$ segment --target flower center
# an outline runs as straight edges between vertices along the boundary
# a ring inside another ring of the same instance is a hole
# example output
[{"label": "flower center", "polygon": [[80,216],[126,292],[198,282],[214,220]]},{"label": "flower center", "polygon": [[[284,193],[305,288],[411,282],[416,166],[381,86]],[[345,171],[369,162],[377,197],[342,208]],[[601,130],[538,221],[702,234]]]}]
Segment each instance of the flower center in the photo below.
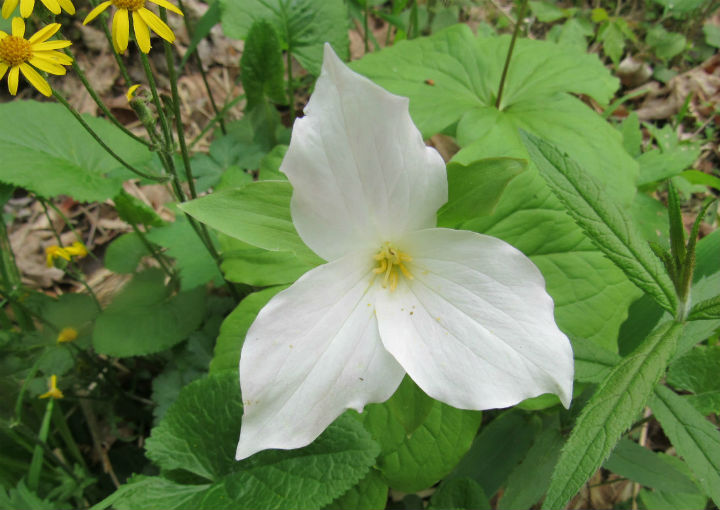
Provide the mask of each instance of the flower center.
[{"label": "flower center", "polygon": [[384,288],[390,287],[390,291],[394,291],[397,286],[399,278],[398,271],[408,279],[412,280],[413,276],[404,264],[412,261],[412,257],[394,247],[387,241],[378,253],[373,257],[378,263],[378,267],[372,270],[374,274],[384,274],[382,286]]},{"label": "flower center", "polygon": [[0,61],[3,61],[10,66],[17,66],[29,60],[32,56],[32,50],[31,45],[28,41],[21,37],[19,37],[10,35],[0,40]]},{"label": "flower center", "polygon": [[145,0],[113,0],[113,5],[120,9],[125,9],[131,11],[135,11],[145,6]]}]

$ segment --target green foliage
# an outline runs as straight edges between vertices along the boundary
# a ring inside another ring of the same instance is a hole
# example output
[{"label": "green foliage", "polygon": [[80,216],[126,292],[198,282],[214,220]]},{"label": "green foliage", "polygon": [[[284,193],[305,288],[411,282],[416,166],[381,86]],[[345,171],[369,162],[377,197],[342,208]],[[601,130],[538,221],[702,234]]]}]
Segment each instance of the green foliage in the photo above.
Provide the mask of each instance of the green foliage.
[{"label": "green foliage", "polygon": [[646,244],[641,241],[642,236],[635,231],[630,217],[603,192],[602,186],[589,175],[585,174],[579,166],[551,145],[525,132],[525,144],[531,154],[532,159],[555,194],[563,203],[570,214],[600,249],[641,289],[653,297],[662,307],[671,312],[675,312],[677,301],[672,282]]},{"label": "green foliage", "polygon": [[583,409],[563,450],[553,475],[543,508],[556,508],[563,507],[605,460],[621,436],[643,409],[655,385],[664,372],[668,362],[675,350],[677,339],[682,329],[679,323],[669,322],[662,325],[643,341],[639,348],[615,366],[599,386],[591,399]]},{"label": "green foliage", "polygon": [[384,481],[377,470],[371,469],[366,476],[346,492],[325,507],[326,510],[381,510],[385,508],[387,501],[389,487]]},{"label": "green foliage", "polygon": [[381,452],[376,464],[387,484],[392,488],[406,492],[412,492],[429,487],[449,473],[469,448],[480,424],[481,412],[459,410],[429,398],[407,377],[396,394],[385,403],[368,405],[359,418],[372,436],[381,445]]},{"label": "green foliage", "polygon": [[[101,148],[69,112],[60,104],[16,100],[0,104],[0,152],[3,156],[3,162],[0,166],[0,181],[27,189],[41,196],[48,198],[59,195],[69,195],[80,201],[103,201],[116,195],[128,173],[121,164]],[[130,163],[140,168],[152,164],[155,157],[146,147],[130,138],[108,122],[99,118],[87,116],[86,120],[108,146]]]},{"label": "green foliage", "polygon": [[220,0],[222,8],[222,23],[225,34],[230,37],[238,39],[246,39],[254,22],[265,19],[274,26],[284,48],[290,51],[305,69],[317,76],[321,67],[324,43],[329,42],[340,58],[346,61],[349,56],[349,46],[346,8],[342,0]]},{"label": "green foliage", "polygon": [[241,61],[242,81],[247,98],[247,109],[250,109],[263,100],[266,96],[271,100],[277,103],[286,103],[287,99],[284,94],[283,86],[284,82],[284,68],[280,41],[271,23],[264,19],[255,21],[248,32]]},{"label": "green foliage", "polygon": [[686,48],[687,42],[686,38],[681,34],[667,31],[662,25],[658,24],[650,28],[647,32],[645,42],[652,48],[655,55],[659,58],[665,60],[669,60],[683,52]]},{"label": "green foliage", "polygon": [[691,391],[694,395],[685,397],[691,404],[703,414],[720,413],[720,380],[716,377],[720,369],[720,346],[713,346],[709,347],[697,346],[671,364],[668,371],[667,383],[678,390]]},{"label": "green foliage", "polygon": [[98,317],[93,332],[93,346],[98,352],[119,357],[135,356],[154,353],[170,348],[185,339],[203,320],[205,309],[205,289],[199,288],[172,296],[164,283],[164,275],[159,269],[148,269],[136,275],[114,298],[112,302]]},{"label": "green foliage", "polygon": [[429,508],[430,510],[461,509],[488,510],[492,508],[479,483],[469,478],[457,478],[441,485],[431,498]]},{"label": "green foliage", "polygon": [[711,423],[690,404],[669,389],[663,386],[658,386],[650,403],[650,407],[677,451],[685,460],[707,495],[711,497],[716,505],[720,504],[720,433],[715,426]]},{"label": "green foliage", "polygon": [[135,272],[142,258],[150,254],[146,246],[142,241],[141,236],[134,232],[122,235],[111,242],[107,248],[104,259],[104,263],[106,268],[116,273],[125,274]]},{"label": "green foliage", "polygon": [[[161,469],[160,476],[136,476],[97,507],[102,508],[165,508],[308,508],[324,506],[348,490],[366,476],[378,452],[378,446],[355,420],[341,416],[324,434],[308,447],[290,451],[265,451],[241,462],[234,461],[234,452],[241,423],[242,407],[236,372],[222,372],[196,381],[185,387],[147,441],[147,454]],[[194,484],[182,484],[182,478],[194,477]]]},{"label": "green foliage", "polygon": [[166,224],[159,216],[152,207],[149,206],[139,199],[122,189],[119,194],[114,197],[115,208],[120,218],[124,221],[132,225],[156,226],[158,227]]}]

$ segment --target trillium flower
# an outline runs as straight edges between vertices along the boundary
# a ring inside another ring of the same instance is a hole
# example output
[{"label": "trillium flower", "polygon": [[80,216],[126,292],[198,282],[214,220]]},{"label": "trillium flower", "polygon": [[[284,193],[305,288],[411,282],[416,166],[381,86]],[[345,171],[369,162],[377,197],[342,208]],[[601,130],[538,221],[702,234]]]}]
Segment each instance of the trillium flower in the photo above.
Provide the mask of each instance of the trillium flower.
[{"label": "trillium flower", "polygon": [[406,373],[430,396],[457,408],[478,410],[507,407],[542,393],[556,393],[567,408],[571,398],[574,356],[568,339],[555,324],[552,301],[539,270],[525,255],[502,240],[473,232],[436,228],[436,210],[447,201],[447,178],[444,162],[435,149],[426,147],[408,112],[408,99],[393,95],[346,67],[326,44],[322,71],[303,117],[295,121],[289,148],[281,167],[292,185],[291,211],[294,225],[303,241],[327,263],[305,273],[292,286],[276,295],[260,312],[248,332],[241,352],[240,377],[244,411],[236,459],[242,459],[267,448],[293,449],[309,444],[347,408],[361,412],[366,403],[383,402],[394,393]]}]

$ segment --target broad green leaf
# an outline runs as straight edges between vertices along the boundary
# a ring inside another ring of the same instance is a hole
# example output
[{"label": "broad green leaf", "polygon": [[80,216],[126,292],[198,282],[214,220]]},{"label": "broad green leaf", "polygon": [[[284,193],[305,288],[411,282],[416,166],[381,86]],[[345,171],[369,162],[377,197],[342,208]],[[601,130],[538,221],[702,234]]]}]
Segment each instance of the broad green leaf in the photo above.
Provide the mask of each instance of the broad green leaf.
[{"label": "broad green leaf", "polygon": [[654,50],[654,54],[661,59],[668,60],[683,52],[687,44],[686,38],[681,34],[667,31],[661,24],[656,24],[650,27],[646,35],[645,42]]},{"label": "broad green leaf", "polygon": [[664,152],[657,149],[653,149],[646,152],[639,156],[637,160],[640,166],[640,172],[637,182],[638,186],[645,186],[679,175],[692,166],[697,159],[700,153],[700,149],[693,149],[686,146],[682,146],[675,150]]},{"label": "broad green leaf", "polygon": [[[235,461],[234,454],[241,423],[242,405],[237,374],[233,371],[225,371],[197,380],[183,388],[177,400],[168,410],[159,426],[154,428],[146,444],[148,457],[162,469],[161,476],[141,479],[148,489],[133,490],[133,482],[122,488],[123,496],[108,502],[117,508],[156,508],[163,491],[169,498],[162,508],[187,508],[196,505],[200,508],[303,508],[322,507],[354,486],[368,473],[379,451],[378,446],[358,422],[347,416],[340,417],[312,444],[304,448],[286,451],[268,449],[240,462]],[[196,476],[195,484],[179,485],[174,481],[183,474]],[[180,493],[188,500],[178,500]],[[170,473],[176,473],[176,478],[170,478]]]},{"label": "broad green leaf", "polygon": [[635,230],[631,219],[620,206],[604,193],[601,184],[588,174],[584,173],[580,167],[550,144],[528,133],[523,133],[524,140],[533,161],[555,194],[563,203],[570,214],[600,249],[641,289],[650,295],[664,308],[670,312],[674,312],[677,305],[677,299],[672,282],[664,271],[659,261]]},{"label": "broad green leaf", "polygon": [[165,275],[161,270],[152,268],[138,274],[115,296],[112,302],[97,318],[93,333],[93,345],[97,352],[113,356],[122,357],[150,354],[170,348],[185,339],[203,320],[205,308],[205,290],[199,287],[193,290],[170,296],[164,283]]},{"label": "broad green leaf", "polygon": [[547,35],[547,39],[558,44],[571,47],[576,51],[585,51],[588,46],[587,38],[593,34],[594,30],[583,23],[584,20],[576,18],[570,18],[561,25],[556,25],[551,28]]},{"label": "broad green leaf", "polygon": [[221,266],[223,272],[229,281],[261,287],[281,284],[292,283],[303,274],[316,266],[324,263],[324,261],[312,253],[312,257],[302,258],[290,251],[270,251],[255,247],[225,235],[221,234],[219,236],[223,259]]},{"label": "broad green leaf", "polygon": [[181,284],[181,290],[189,290],[213,281],[216,285],[222,285],[222,276],[215,261],[184,214],[178,213],[174,221],[162,227],[153,228],[147,236],[150,241],[158,245],[166,248],[165,254],[175,259],[175,267],[178,271]]},{"label": "broad green leaf", "polygon": [[707,44],[716,48],[720,48],[720,26],[716,25],[711,22],[708,22],[703,25],[703,30],[705,38]]},{"label": "broad green leaf", "polygon": [[644,486],[674,493],[691,493],[696,490],[694,484],[690,479],[668,462],[661,455],[641,446],[629,439],[623,438],[618,443],[610,456],[602,467],[614,473],[639,483]]},{"label": "broad green leaf", "polygon": [[15,487],[10,487],[6,492],[6,488],[0,485],[0,507],[9,510],[19,510],[31,508],[35,510],[53,510],[65,506],[43,498],[34,491],[29,489],[22,478]]},{"label": "broad green leaf", "polygon": [[608,456],[623,433],[643,409],[655,385],[664,372],[668,362],[674,351],[682,325],[669,321],[659,327],[632,353],[615,366],[580,413],[555,469],[543,508],[563,508]]},{"label": "broad green leaf", "polygon": [[527,165],[525,161],[508,158],[479,160],[467,166],[456,163],[450,163],[447,168],[449,201],[438,211],[438,226],[453,227],[475,217],[492,214],[504,190],[512,179],[525,170]]},{"label": "broad green leaf", "polygon": [[299,255],[310,251],[301,240],[294,227],[290,213],[290,200],[293,189],[288,182],[272,181],[258,181],[236,189],[217,192],[179,205],[181,209],[198,220],[223,233],[259,248],[276,251],[284,250],[294,252]]},{"label": "broad green leaf", "polygon": [[238,370],[241,349],[247,331],[262,307],[276,294],[286,287],[280,286],[268,288],[251,294],[243,299],[239,305],[230,313],[222,323],[215,347],[213,358],[210,364],[210,372],[215,373],[222,370],[233,369]]},{"label": "broad green leaf", "polygon": [[126,274],[135,272],[142,258],[150,255],[145,245],[138,234],[132,232],[123,235],[113,240],[107,247],[104,258],[104,263],[106,268],[116,273]]},{"label": "broad green leaf", "polygon": [[233,165],[225,169],[216,185],[214,187],[214,191],[217,191],[225,189],[232,189],[244,186],[254,180],[252,174],[236,165]]},{"label": "broad green leaf", "polygon": [[712,498],[716,505],[720,505],[720,433],[715,426],[689,404],[671,390],[663,386],[658,386],[655,390],[655,394],[649,405],[662,427],[664,432],[671,441],[678,453],[683,457],[705,491],[707,495]]},{"label": "broad green leaf", "polygon": [[277,145],[261,159],[258,171],[258,180],[287,180],[287,176],[279,171],[282,161],[287,151],[288,147],[287,145]]},{"label": "broad green leaf", "polygon": [[694,395],[683,397],[689,400],[691,404],[703,414],[720,413],[720,381],[717,376],[720,371],[720,346],[714,346],[709,347],[697,346],[671,364],[668,371],[667,383],[675,388],[692,392]]},{"label": "broad green leaf", "polygon": [[253,23],[248,33],[240,63],[242,84],[247,97],[247,109],[251,108],[262,101],[267,97],[274,102],[283,104],[287,102],[284,90],[284,67],[279,38],[272,24],[264,19],[259,19]]},{"label": "broad green leaf", "polygon": [[428,506],[429,510],[453,510],[457,509],[478,510],[490,510],[492,507],[480,484],[474,480],[469,478],[457,478],[441,484],[437,490],[433,495]]},{"label": "broad green leaf", "polygon": [[639,493],[640,500],[646,509],[657,510],[699,509],[705,509],[707,506],[707,497],[700,492],[688,493],[676,493],[661,491],[650,491],[642,488]]},{"label": "broad green leaf", "polygon": [[132,225],[161,226],[166,224],[155,211],[155,210],[134,196],[129,194],[123,188],[113,199],[118,216],[124,221]]},{"label": "broad green leaf", "polygon": [[421,425],[425,422],[434,405],[434,400],[423,392],[412,380],[409,376],[406,376],[391,399],[386,402],[386,407],[395,421],[401,425],[407,434],[411,434]]},{"label": "broad green leaf", "polygon": [[[410,110],[414,121],[426,138],[453,125],[464,115],[477,109],[494,106],[506,53],[510,42],[509,36],[497,37],[475,37],[467,25],[460,24],[441,31],[431,37],[401,42],[352,63],[351,67],[390,91],[410,98]],[[549,42],[520,39],[516,44],[503,95],[502,111],[510,111],[519,104],[539,104],[558,93],[567,92],[590,95],[602,103],[608,103],[619,84],[594,56]],[[434,86],[427,85],[426,80],[432,80]]]},{"label": "broad green leaf", "polygon": [[[59,195],[69,195],[80,201],[103,201],[114,196],[120,191],[123,178],[127,178],[127,170],[101,147],[62,105],[55,103],[16,100],[0,104],[0,152],[4,160],[0,168],[0,181],[24,188],[44,197],[50,198]],[[106,144],[130,164],[137,165],[140,170],[152,173],[143,167],[155,160],[155,156],[143,145],[133,140],[107,121],[96,117],[85,116],[85,120]],[[110,173],[117,174],[120,170],[123,177],[106,177]]]},{"label": "broad green leaf", "polygon": [[534,420],[530,413],[515,410],[511,410],[502,413],[488,424],[483,427],[479,434],[474,440],[470,449],[443,483],[444,484],[458,478],[471,478],[480,484],[486,496],[492,498],[507,479],[510,474],[526,456],[541,425],[539,418]]},{"label": "broad green leaf", "polygon": [[580,382],[599,383],[604,380],[610,369],[619,363],[622,358],[614,352],[603,348],[592,342],[582,338],[575,338],[572,342],[575,365],[575,380]]},{"label": "broad green leaf", "polygon": [[716,296],[716,297],[705,300],[698,303],[693,306],[688,317],[688,320],[715,320],[720,319],[720,296]]},{"label": "broad green leaf", "polygon": [[720,191],[720,178],[697,170],[687,170],[680,174],[682,178],[686,180],[691,184],[702,185],[714,188],[716,190]]},{"label": "broad green leaf", "polygon": [[222,25],[225,33],[229,38],[246,39],[253,23],[262,19],[269,21],[275,28],[285,48],[289,50],[302,66],[315,76],[319,75],[322,59],[324,42],[329,42],[340,58],[347,61],[349,54],[347,11],[343,0],[220,0],[222,8]]},{"label": "broad green leaf", "polygon": [[507,481],[507,486],[499,503],[499,508],[511,508],[515,510],[524,510],[530,508],[541,499],[550,483],[553,469],[558,459],[563,440],[559,428],[559,419],[548,419],[542,431],[536,436],[532,446],[523,460],[512,472]]},{"label": "broad green leaf", "polygon": [[[411,399],[413,403],[408,405],[402,401],[410,390],[421,391],[415,384],[407,380],[408,389],[395,395],[385,403],[368,405],[359,417],[365,427],[381,446],[381,453],[376,464],[386,482],[392,488],[406,492],[414,492],[431,486],[450,472],[470,446],[480,424],[481,412],[459,410],[434,400],[427,412],[427,401],[421,396]],[[413,424],[417,424],[415,430],[407,431]]]},{"label": "broad green leaf", "polygon": [[620,24],[625,21],[620,18],[613,18],[604,23],[598,31],[598,35],[597,40],[603,44],[603,52],[612,60],[615,65],[619,63],[624,51],[626,39]]},{"label": "broad green leaf", "polygon": [[381,510],[385,508],[387,501],[389,488],[377,470],[371,469],[365,477],[356,485],[325,507],[326,510]]},{"label": "broad green leaf", "polygon": [[536,16],[539,21],[546,23],[556,21],[565,17],[569,14],[567,10],[562,9],[550,3],[542,1],[530,1],[529,4],[531,10],[534,16]]}]

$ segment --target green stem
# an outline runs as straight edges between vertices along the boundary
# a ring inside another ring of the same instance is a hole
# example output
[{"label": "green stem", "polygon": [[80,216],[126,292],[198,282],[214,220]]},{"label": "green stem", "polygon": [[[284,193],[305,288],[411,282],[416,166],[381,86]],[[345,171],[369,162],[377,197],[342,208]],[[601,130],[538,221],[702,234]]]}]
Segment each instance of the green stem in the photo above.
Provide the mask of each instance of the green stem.
[{"label": "green stem", "polygon": [[[211,105],[216,116],[219,114],[219,111],[209,84],[206,73],[202,65],[202,62],[199,55],[196,50],[193,54],[193,57],[200,71],[202,80],[206,89]],[[194,27],[192,27],[187,16],[183,16],[183,19],[188,36],[192,40],[194,33]],[[220,123],[221,133],[227,134],[226,128],[224,123],[221,118]],[[182,0],[178,0],[178,5],[181,11],[185,12],[184,4]],[[161,8],[161,12],[165,12]]]},{"label": "green stem", "polygon": [[12,433],[16,432],[25,439],[30,441],[41,447],[45,455],[59,466],[74,480],[79,484],[82,482],[70,467],[54,453],[52,449],[48,446],[46,442],[42,440],[31,431],[28,427],[21,423],[16,423],[11,426],[8,431]]},{"label": "green stem", "polygon": [[514,48],[521,26],[522,26],[526,8],[528,1],[526,0],[522,0],[510,45],[507,53],[503,69],[499,86],[497,98],[494,106],[500,111],[502,96],[509,66]]},{"label": "green stem", "polygon": [[[184,166],[186,179],[188,183],[191,199],[197,198],[197,194],[194,181],[189,154],[185,139],[180,108],[180,100],[177,87],[177,77],[174,60],[170,43],[164,40],[164,46],[166,59],[171,86],[172,102],[174,114],[176,131]],[[167,14],[164,9],[160,9],[160,14],[161,18],[165,23],[167,20]]]},{"label": "green stem", "polygon": [[113,151],[91,127],[87,123],[83,118],[81,114],[70,105],[64,97],[60,95],[57,91],[53,90],[53,97],[66,107],[68,110],[93,138],[104,150],[126,168],[140,177],[157,182],[161,182],[167,180],[163,177],[160,177],[147,174],[137,169],[127,162]]},{"label": "green stem", "polygon": [[191,142],[188,147],[192,149],[215,124],[221,121],[232,107],[240,101],[245,98],[245,94],[241,94],[229,101],[225,104],[220,112],[214,117],[209,122],[195,138]]},{"label": "green stem", "polygon": [[[28,475],[28,487],[31,491],[36,492],[38,488],[40,473],[42,469],[44,448],[39,444],[37,444],[34,450]],[[39,439],[42,443],[46,443],[54,405],[55,403],[55,399],[51,397],[47,401],[46,410],[41,425],[40,430],[38,435]]]},{"label": "green stem", "polygon": [[15,298],[18,294],[22,293],[23,287],[20,273],[17,267],[14,252],[10,243],[8,231],[1,213],[0,216],[0,277],[6,288],[4,290],[12,308],[18,325],[25,331],[32,331],[34,328],[31,320],[22,306],[18,306],[17,300]]},{"label": "green stem", "polygon": [[154,76],[150,67],[149,61],[146,54],[140,51],[140,56],[143,66],[144,71],[148,80],[148,84],[151,90],[152,99],[155,106],[160,123],[165,145],[165,152],[171,156],[174,152],[173,148],[174,142],[171,129],[162,103],[160,99]]},{"label": "green stem", "polygon": [[54,408],[53,421],[55,426],[70,452],[78,463],[87,470],[87,466],[84,458],[69,428],[65,415],[59,405]]},{"label": "green stem", "polygon": [[68,49],[64,52],[73,58],[72,65],[73,69],[85,87],[89,94],[96,104],[110,121],[127,135],[136,141],[145,145],[153,149],[153,144],[150,142],[134,134],[128,129],[116,118],[99,97],[94,89],[87,79],[84,73],[78,64],[72,53]]}]

